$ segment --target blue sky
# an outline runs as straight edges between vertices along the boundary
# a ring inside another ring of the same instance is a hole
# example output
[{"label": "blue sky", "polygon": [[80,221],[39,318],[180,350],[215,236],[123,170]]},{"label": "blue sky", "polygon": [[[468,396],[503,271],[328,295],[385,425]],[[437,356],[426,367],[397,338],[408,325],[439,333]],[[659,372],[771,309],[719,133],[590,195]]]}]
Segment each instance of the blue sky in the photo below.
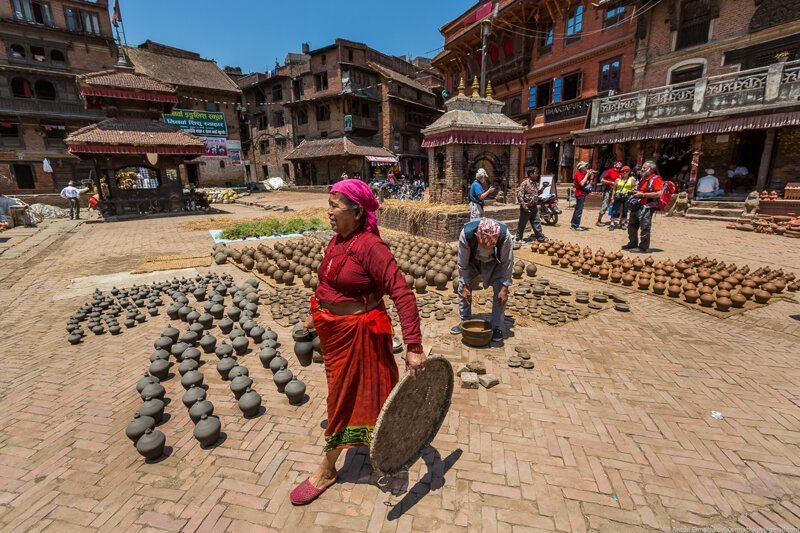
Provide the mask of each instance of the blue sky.
[{"label": "blue sky", "polygon": [[241,66],[244,72],[259,71],[274,67],[276,57],[281,63],[288,52],[300,52],[302,42],[310,42],[312,49],[330,44],[338,37],[363,42],[380,51],[393,55],[433,56],[443,44],[443,38],[437,29],[474,4],[475,0],[404,0],[391,2],[384,0],[215,0],[119,0],[129,45],[137,45],[147,39],[198,52],[205,58],[215,59],[220,66],[231,65]]}]

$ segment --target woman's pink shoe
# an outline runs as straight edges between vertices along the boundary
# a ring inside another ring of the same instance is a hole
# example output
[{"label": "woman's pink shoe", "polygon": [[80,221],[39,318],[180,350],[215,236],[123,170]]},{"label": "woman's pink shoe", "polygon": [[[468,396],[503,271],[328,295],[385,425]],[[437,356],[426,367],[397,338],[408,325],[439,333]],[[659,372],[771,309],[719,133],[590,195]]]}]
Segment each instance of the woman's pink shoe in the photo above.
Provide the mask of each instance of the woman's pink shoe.
[{"label": "woman's pink shoe", "polygon": [[306,505],[312,502],[320,496],[328,487],[320,489],[312,485],[309,478],[308,478],[290,492],[290,500],[293,505]]}]

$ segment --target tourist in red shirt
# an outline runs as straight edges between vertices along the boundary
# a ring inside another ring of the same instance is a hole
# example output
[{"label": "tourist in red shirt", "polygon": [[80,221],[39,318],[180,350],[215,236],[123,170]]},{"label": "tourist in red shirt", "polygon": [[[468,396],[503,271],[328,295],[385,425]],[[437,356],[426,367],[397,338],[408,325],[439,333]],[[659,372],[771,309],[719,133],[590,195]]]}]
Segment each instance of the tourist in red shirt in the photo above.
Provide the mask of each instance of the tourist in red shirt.
[{"label": "tourist in red shirt", "polygon": [[653,215],[656,209],[663,185],[663,179],[658,175],[655,161],[646,161],[642,166],[641,172],[642,176],[637,187],[637,192],[632,194],[628,228],[629,242],[621,248],[634,252],[649,253],[651,227]]},{"label": "tourist in red shirt", "polygon": [[587,195],[592,192],[590,183],[592,178],[593,172],[588,166],[588,162],[582,161],[577,166],[578,169],[573,176],[574,192],[576,203],[571,222],[571,229],[575,231],[586,231],[586,229],[580,225],[585,201]]},{"label": "tourist in red shirt", "polygon": [[623,165],[622,161],[617,161],[615,162],[613,167],[606,170],[600,177],[600,184],[604,193],[600,208],[596,225],[598,226],[602,226],[602,219],[604,214],[606,213],[612,202],[613,196],[613,190],[617,180],[621,178],[622,174],[621,170]]},{"label": "tourist in red shirt", "polygon": [[406,365],[410,373],[416,377],[426,359],[421,346],[420,318],[415,298],[387,244],[380,237],[374,212],[380,205],[369,187],[361,180],[347,179],[334,184],[329,197],[329,216],[334,234],[318,270],[319,284],[311,301],[311,311],[305,325],[315,328],[321,341],[328,389],[325,456],[317,470],[291,492],[290,499],[295,506],[310,503],[337,480],[336,462],[343,448],[369,445],[379,412],[400,376],[392,351],[393,330],[384,302],[384,295],[388,295],[398,310],[403,337],[407,346]]}]

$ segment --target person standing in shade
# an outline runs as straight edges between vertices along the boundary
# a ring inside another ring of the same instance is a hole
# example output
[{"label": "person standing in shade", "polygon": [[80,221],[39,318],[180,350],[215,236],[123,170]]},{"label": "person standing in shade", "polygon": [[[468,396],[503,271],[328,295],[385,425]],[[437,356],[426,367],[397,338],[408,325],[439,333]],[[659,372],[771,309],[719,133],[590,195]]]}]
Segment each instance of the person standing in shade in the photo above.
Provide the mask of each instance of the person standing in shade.
[{"label": "person standing in shade", "polygon": [[539,179],[540,173],[538,168],[534,167],[528,171],[527,176],[520,185],[517,192],[517,198],[520,208],[520,212],[516,236],[517,240],[522,241],[524,236],[525,228],[529,221],[534,231],[534,238],[539,242],[544,242],[547,240],[543,233],[540,217],[540,211],[538,203],[538,197],[544,189],[544,186],[539,187]]},{"label": "person standing in shade", "polygon": [[613,191],[613,202],[609,212],[611,222],[609,226],[609,231],[618,228],[625,230],[628,210],[627,203],[628,199],[633,193],[636,184],[636,180],[631,174],[631,169],[628,165],[621,168],[622,177],[616,181]]},{"label": "person standing in shade", "polygon": [[481,167],[476,174],[475,179],[471,185],[469,193],[470,220],[475,220],[484,217],[484,202],[487,197],[495,191],[494,187],[486,188],[488,176],[486,170]]},{"label": "person standing in shade", "polygon": [[504,310],[508,300],[509,288],[512,283],[513,261],[513,238],[510,234],[506,225],[490,218],[482,218],[467,223],[462,230],[458,242],[458,267],[459,273],[458,294],[461,323],[450,329],[452,335],[462,334],[462,322],[472,319],[472,294],[471,287],[474,279],[480,275],[484,288],[492,287],[494,292],[492,304],[491,320],[493,331],[491,341],[502,342],[504,338],[503,334]]},{"label": "person standing in shade", "polygon": [[603,197],[600,208],[597,221],[595,226],[603,226],[602,219],[613,202],[613,191],[616,183],[622,176],[621,170],[623,166],[622,161],[617,160],[612,168],[606,170],[600,177],[600,184],[603,190]]},{"label": "person standing in shade", "polygon": [[577,166],[578,169],[573,176],[574,192],[576,203],[571,222],[571,230],[576,231],[586,231],[586,229],[580,225],[585,201],[587,195],[592,192],[590,181],[591,181],[593,172],[589,167],[588,162],[582,161]]},{"label": "person standing in shade", "polygon": [[657,174],[656,163],[647,160],[642,166],[642,176],[637,187],[637,191],[632,195],[628,231],[629,242],[621,248],[625,250],[629,250],[634,252],[649,253],[652,221],[653,215],[657,208],[658,200],[661,196],[664,183],[662,177]]},{"label": "person standing in shade", "polygon": [[88,189],[79,189],[75,187],[75,181],[69,181],[67,186],[62,189],[60,196],[69,202],[70,219],[80,219],[80,206],[79,199],[80,193],[85,191]]}]

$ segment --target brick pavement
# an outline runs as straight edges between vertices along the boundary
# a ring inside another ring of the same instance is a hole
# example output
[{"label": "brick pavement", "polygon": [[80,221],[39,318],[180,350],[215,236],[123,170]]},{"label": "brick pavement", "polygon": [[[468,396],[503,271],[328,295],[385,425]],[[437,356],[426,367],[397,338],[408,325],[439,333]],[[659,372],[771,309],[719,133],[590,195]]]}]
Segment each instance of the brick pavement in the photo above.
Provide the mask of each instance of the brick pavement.
[{"label": "brick pavement", "polygon": [[[502,383],[490,390],[456,390],[451,412],[432,448],[404,477],[381,481],[371,472],[365,451],[348,452],[341,482],[308,508],[291,508],[287,491],[313,469],[321,451],[325,377],[317,365],[299,371],[312,399],[300,407],[290,406],[277,392],[253,354],[244,357],[268,412],[253,420],[243,420],[229,391],[211,365],[204,367],[209,396],[221,417],[226,440],[211,450],[201,450],[191,435],[192,425],[180,401],[183,390],[175,377],[166,382],[169,420],[162,425],[171,454],[156,464],[145,464],[122,432],[140,402],[133,385],[146,367],[151,344],[168,320],[158,316],[118,337],[90,337],[79,346],[67,345],[63,328],[66,318],[86,297],[64,298],[71,278],[133,270],[148,255],[204,252],[211,245],[207,233],[181,230],[185,217],[93,225],[62,221],[46,225],[12,255],[0,255],[0,331],[4,331],[4,355],[0,361],[0,465],[0,530],[182,530],[225,531],[349,529],[358,531],[461,530],[512,531],[587,531],[662,530],[682,526],[800,525],[800,417],[797,364],[796,303],[781,302],[724,321],[648,295],[628,291],[632,314],[599,313],[568,327],[518,327],[504,347],[482,350],[463,347],[445,332],[450,324],[432,321],[423,328],[426,342],[455,362],[482,359]],[[774,240],[728,251],[722,239],[733,232],[714,233],[717,223],[677,224],[682,238],[668,236],[666,218],[654,238],[686,247],[702,241],[702,255],[742,254],[750,264],[800,262],[790,249],[772,254]],[[509,369],[503,362],[517,344],[531,346],[536,364],[535,370]],[[576,289],[594,287],[593,281],[543,267],[539,275]],[[244,279],[240,270],[226,266],[211,268]],[[232,216],[246,215],[247,209],[233,206]],[[711,409],[724,413],[723,421],[710,417]],[[588,242],[597,231],[579,236]],[[272,326],[287,340],[288,331]],[[293,372],[300,367],[289,357]]]}]

